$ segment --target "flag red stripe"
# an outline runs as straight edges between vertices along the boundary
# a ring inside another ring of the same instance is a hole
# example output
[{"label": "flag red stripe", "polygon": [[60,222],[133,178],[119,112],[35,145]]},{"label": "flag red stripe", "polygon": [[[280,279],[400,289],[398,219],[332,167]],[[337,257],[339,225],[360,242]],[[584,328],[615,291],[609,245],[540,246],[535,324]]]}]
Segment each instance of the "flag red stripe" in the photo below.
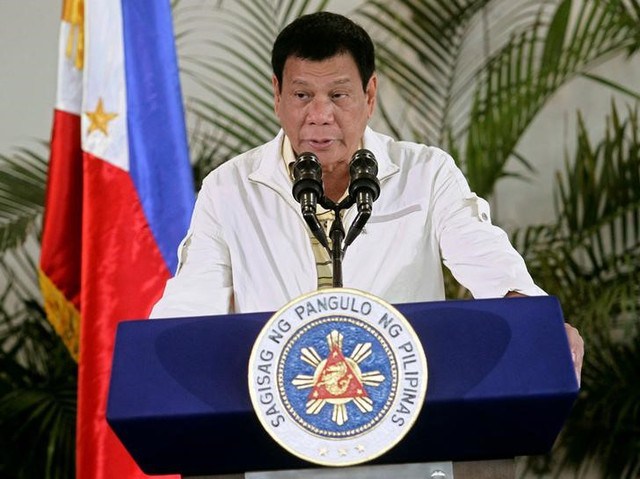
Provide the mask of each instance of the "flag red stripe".
[{"label": "flag red stripe", "polygon": [[144,477],[106,423],[106,406],[116,326],[120,320],[145,318],[161,293],[169,272],[151,233],[130,175],[126,172],[89,154],[84,152],[83,245],[80,350],[78,400],[77,477],[91,477],[97,479]]},{"label": "flag red stripe", "polygon": [[42,242],[40,268],[73,305],[80,311],[81,234],[82,224],[82,152],[80,146],[80,116],[55,109],[52,132],[50,160],[45,205],[44,224],[43,228],[46,233],[46,241]]}]

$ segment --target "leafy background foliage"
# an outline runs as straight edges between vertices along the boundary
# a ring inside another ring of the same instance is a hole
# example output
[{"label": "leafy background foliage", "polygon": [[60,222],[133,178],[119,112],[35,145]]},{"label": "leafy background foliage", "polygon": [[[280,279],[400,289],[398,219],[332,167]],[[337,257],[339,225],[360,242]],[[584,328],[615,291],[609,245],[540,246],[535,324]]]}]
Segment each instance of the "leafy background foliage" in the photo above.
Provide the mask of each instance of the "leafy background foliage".
[{"label": "leafy background foliage", "polygon": [[[621,86],[616,80],[594,74],[596,67],[617,56],[637,63],[640,44],[640,0],[362,0],[348,13],[337,2],[314,0],[173,0],[175,29],[183,79],[191,94],[185,98],[196,184],[215,167],[240,152],[270,139],[279,128],[273,112],[269,62],[271,43],[281,28],[300,14],[326,8],[344,12],[366,27],[376,42],[381,89],[374,126],[401,138],[442,146],[453,154],[477,193],[491,200],[500,182],[508,178],[536,181],[538,162],[522,149],[522,138],[561,88],[577,78],[588,79],[604,94],[624,95],[601,120],[607,126],[603,135],[589,134],[583,114],[577,110],[575,146],[558,164],[554,191],[555,215],[552,222],[522,226],[513,232],[513,243],[521,250],[537,283],[560,298],[566,317],[581,330],[587,349],[580,396],[554,450],[548,456],[531,458],[523,466],[532,475],[563,471],[578,476],[633,479],[640,476],[640,320],[640,181],[638,91]],[[0,157],[0,305],[0,476],[14,478],[64,478],[73,476],[76,367],[44,317],[37,287],[37,258],[46,172],[46,150],[21,148]],[[449,297],[467,297],[468,293],[449,278]]]},{"label": "leafy background foliage", "polygon": [[[586,341],[586,355],[580,397],[562,434],[553,461],[580,470],[586,468],[585,457],[594,460],[602,467],[602,477],[618,478],[636,478],[640,473],[640,388],[635,384],[640,370],[640,319],[639,315],[640,299],[639,263],[640,259],[640,147],[638,141],[639,124],[637,107],[631,110],[625,121],[619,117],[616,107],[612,106],[605,137],[592,147],[580,113],[576,152],[573,161],[566,160],[563,174],[558,174],[556,199],[557,223],[523,228],[515,233],[514,242],[524,254],[531,272],[547,289],[558,296],[566,316],[579,326]],[[551,457],[537,463],[547,469],[552,465]]]}]

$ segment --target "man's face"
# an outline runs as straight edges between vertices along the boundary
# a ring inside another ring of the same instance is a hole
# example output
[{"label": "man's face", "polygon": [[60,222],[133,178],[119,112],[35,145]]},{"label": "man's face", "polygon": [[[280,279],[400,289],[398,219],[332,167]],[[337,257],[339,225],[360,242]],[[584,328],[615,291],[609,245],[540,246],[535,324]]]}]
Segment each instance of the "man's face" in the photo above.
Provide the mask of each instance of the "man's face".
[{"label": "man's face", "polygon": [[350,54],[340,54],[322,61],[314,61],[291,57],[286,60],[283,72],[282,85],[273,76],[274,108],[283,129],[290,140],[296,154],[311,152],[316,154],[325,172],[330,172],[343,163],[348,164],[352,156],[359,147],[365,127],[374,110],[377,84],[377,77],[373,75],[364,92],[357,65]]}]

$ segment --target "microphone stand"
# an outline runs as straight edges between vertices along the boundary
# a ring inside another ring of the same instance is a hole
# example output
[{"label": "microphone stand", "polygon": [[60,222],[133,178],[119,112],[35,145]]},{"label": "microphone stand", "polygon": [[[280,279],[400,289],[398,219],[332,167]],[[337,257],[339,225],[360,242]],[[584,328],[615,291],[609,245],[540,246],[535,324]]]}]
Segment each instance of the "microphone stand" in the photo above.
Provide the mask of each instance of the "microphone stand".
[{"label": "microphone stand", "polygon": [[349,194],[343,201],[338,204],[323,196],[319,199],[319,203],[326,209],[334,210],[334,218],[330,230],[329,235],[332,244],[330,248],[326,247],[332,262],[333,287],[338,288],[343,287],[342,263],[346,247],[343,248],[343,243],[345,236],[345,230],[341,218],[340,211],[348,208],[355,203],[355,199]]},{"label": "microphone stand", "polygon": [[336,208],[335,213],[335,217],[330,230],[330,237],[332,241],[332,250],[331,255],[332,263],[333,287],[340,288],[343,286],[342,271],[342,261],[344,252],[341,246],[345,233],[339,212]]},{"label": "microphone stand", "polygon": [[[353,155],[349,168],[350,180],[348,196],[338,204],[324,196],[322,184],[322,172],[320,163],[315,154],[308,152],[301,154],[294,165],[293,174],[295,179],[292,191],[294,197],[301,205],[303,217],[311,231],[330,256],[332,263],[333,287],[339,288],[343,287],[342,270],[342,262],[346,249],[362,231],[371,214],[372,203],[378,197],[380,190],[379,182],[377,178],[378,167],[373,153],[365,149],[360,149]],[[318,203],[326,209],[334,211],[334,219],[330,229],[329,234],[332,245],[329,247],[325,232],[319,223],[315,213],[315,208]],[[358,213],[350,227],[345,240],[345,231],[340,214],[341,210],[348,208],[358,202]]]}]

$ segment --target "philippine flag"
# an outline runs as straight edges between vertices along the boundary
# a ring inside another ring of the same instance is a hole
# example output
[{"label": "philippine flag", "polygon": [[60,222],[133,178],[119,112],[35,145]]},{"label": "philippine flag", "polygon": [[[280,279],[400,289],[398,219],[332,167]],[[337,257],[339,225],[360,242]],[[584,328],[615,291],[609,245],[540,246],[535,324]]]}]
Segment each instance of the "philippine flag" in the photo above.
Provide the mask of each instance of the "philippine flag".
[{"label": "philippine flag", "polygon": [[195,195],[189,159],[169,0],[63,0],[57,94],[53,128],[40,267],[40,278],[48,317],[79,363],[77,450],[77,478],[98,479],[145,477],[108,426],[105,415],[115,331],[120,320],[145,318],[177,266],[176,247],[187,230]]}]

